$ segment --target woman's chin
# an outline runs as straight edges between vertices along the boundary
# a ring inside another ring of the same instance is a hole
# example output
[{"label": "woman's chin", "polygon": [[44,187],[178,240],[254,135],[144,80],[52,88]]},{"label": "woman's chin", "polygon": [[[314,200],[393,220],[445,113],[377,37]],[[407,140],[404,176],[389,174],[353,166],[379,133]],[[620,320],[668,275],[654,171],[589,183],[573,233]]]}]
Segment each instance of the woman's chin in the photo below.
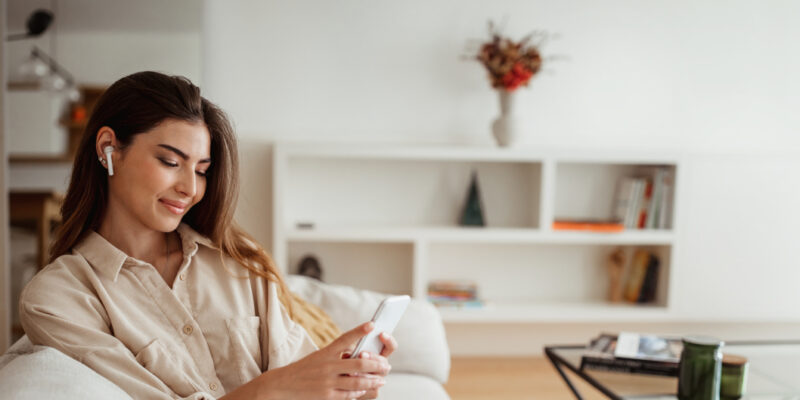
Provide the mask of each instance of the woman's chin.
[{"label": "woman's chin", "polygon": [[161,215],[156,222],[152,225],[154,229],[164,232],[171,232],[175,230],[180,224],[182,220],[182,216],[168,215]]}]

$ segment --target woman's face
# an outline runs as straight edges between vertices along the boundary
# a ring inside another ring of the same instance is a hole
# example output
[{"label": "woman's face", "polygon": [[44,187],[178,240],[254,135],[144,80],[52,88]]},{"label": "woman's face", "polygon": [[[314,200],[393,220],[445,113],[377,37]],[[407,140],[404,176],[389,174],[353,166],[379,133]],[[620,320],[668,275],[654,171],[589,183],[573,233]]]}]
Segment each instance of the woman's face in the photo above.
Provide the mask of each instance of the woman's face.
[{"label": "woman's face", "polygon": [[206,173],[210,166],[210,135],[205,123],[193,123],[177,120],[166,120],[148,132],[135,135],[130,145],[123,150],[118,158],[114,158],[114,176],[110,178],[110,200],[121,208],[128,217],[151,229],[166,232],[174,230],[188,211],[203,198],[206,187]]}]

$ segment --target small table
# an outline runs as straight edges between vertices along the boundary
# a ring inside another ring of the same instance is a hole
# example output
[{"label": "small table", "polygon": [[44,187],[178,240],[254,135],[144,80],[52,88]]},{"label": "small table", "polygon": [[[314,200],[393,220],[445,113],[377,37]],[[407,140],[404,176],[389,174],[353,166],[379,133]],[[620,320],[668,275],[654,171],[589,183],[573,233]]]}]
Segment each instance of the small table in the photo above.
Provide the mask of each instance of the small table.
[{"label": "small table", "polygon": [[[748,357],[750,363],[744,400],[800,400],[800,341],[770,342],[766,341],[726,342],[722,352]],[[545,354],[578,400],[583,398],[564,370],[567,369],[608,397],[615,400],[627,399],[676,400],[677,378],[648,375],[580,369],[581,358],[586,349],[586,345],[570,345],[566,346],[546,346]]]}]

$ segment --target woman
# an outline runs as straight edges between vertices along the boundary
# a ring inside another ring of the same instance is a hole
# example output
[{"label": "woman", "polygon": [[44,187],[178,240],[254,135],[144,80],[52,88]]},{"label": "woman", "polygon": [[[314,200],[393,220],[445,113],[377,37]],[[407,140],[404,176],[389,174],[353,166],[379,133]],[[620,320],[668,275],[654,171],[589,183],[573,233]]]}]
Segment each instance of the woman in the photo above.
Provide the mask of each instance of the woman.
[{"label": "woman", "polygon": [[238,165],[236,137],[224,113],[200,94],[200,90],[185,78],[143,71],[118,80],[101,97],[88,124],[75,159],[71,180],[62,209],[63,224],[51,249],[51,263],[33,279],[20,296],[20,319],[32,343],[54,347],[94,369],[135,398],[314,399],[375,398],[390,368],[386,358],[397,348],[393,337],[382,333],[383,354],[366,354],[355,360],[342,356],[373,327],[369,322],[345,333],[319,351],[304,328],[292,320],[292,298],[272,260],[253,239],[234,225],[233,216],[238,190]]}]

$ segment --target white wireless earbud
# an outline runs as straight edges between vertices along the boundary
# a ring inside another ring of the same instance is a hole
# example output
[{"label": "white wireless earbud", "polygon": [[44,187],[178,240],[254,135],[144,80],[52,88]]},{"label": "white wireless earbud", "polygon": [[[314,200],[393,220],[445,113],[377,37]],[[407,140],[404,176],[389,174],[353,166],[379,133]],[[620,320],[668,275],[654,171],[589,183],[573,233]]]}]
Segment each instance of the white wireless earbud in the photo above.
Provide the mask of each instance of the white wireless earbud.
[{"label": "white wireless earbud", "polygon": [[111,154],[114,150],[113,146],[107,146],[102,150],[104,151],[107,162],[108,172],[109,176],[113,176],[114,175],[112,159]]}]

